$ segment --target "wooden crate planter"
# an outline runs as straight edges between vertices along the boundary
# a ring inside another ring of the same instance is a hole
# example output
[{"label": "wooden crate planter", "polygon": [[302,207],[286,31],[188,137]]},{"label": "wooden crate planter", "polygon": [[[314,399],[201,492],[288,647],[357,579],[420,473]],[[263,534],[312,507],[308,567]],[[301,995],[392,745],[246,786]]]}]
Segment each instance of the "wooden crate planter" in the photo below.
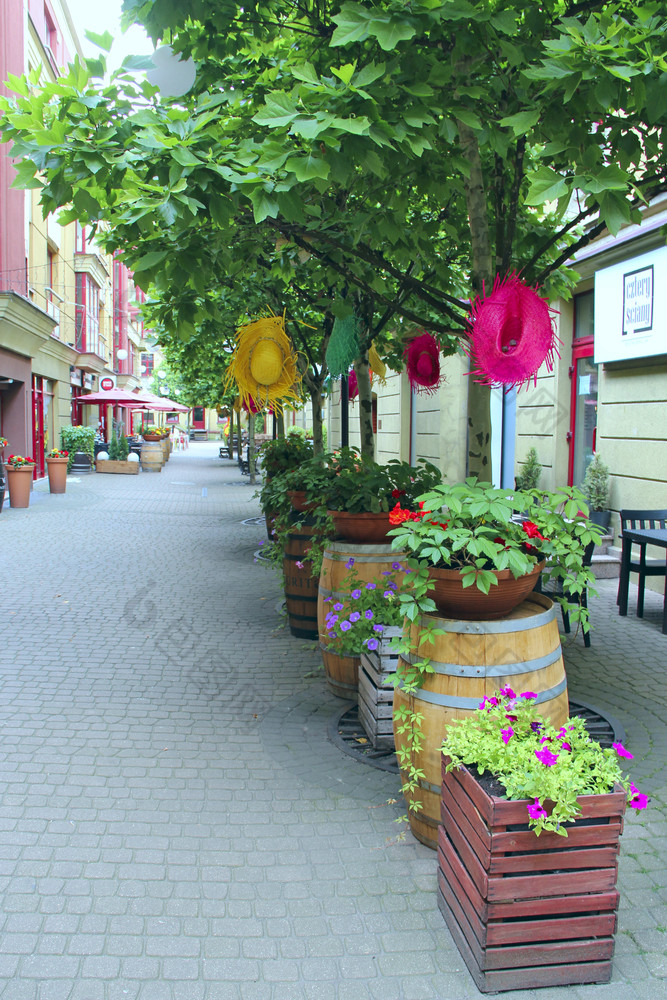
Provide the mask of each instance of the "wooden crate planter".
[{"label": "wooden crate planter", "polygon": [[452,936],[481,992],[610,981],[619,896],[616,887],[619,847],[626,801],[623,789],[607,794],[580,797],[583,816],[568,827],[568,838],[545,832],[538,837],[527,826],[527,800],[508,800],[490,796],[465,768],[446,774],[443,763],[442,818],[438,841],[438,903]]},{"label": "wooden crate planter", "polygon": [[113,460],[104,460],[96,459],[96,472],[101,473],[127,474],[136,475],[139,471],[139,462],[132,462]]},{"label": "wooden crate planter", "polygon": [[399,654],[391,649],[393,640],[402,636],[402,628],[386,628],[377,651],[363,651],[359,670],[358,707],[360,721],[374,749],[394,749],[393,718],[393,706],[394,686],[387,683],[387,678],[396,671]]}]

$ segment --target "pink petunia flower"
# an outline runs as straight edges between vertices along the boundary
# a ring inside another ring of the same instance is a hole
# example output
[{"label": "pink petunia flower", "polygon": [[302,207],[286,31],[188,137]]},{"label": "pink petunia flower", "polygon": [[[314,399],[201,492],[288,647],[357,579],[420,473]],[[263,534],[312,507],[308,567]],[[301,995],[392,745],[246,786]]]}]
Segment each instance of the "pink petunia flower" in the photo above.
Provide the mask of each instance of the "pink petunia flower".
[{"label": "pink petunia flower", "polygon": [[620,743],[612,743],[613,748],[619,756],[624,758],[633,759],[633,755]]},{"label": "pink petunia flower", "polygon": [[545,818],[547,817],[547,813],[542,807],[538,798],[534,798],[534,804],[527,806],[527,810],[531,818],[536,819]]},{"label": "pink petunia flower", "polygon": [[545,747],[543,750],[535,751],[535,755],[541,763],[549,767],[554,765],[558,759],[558,755],[554,754]]},{"label": "pink petunia flower", "polygon": [[501,730],[501,736],[504,743],[507,744],[515,733],[513,729],[510,725],[507,729]]}]

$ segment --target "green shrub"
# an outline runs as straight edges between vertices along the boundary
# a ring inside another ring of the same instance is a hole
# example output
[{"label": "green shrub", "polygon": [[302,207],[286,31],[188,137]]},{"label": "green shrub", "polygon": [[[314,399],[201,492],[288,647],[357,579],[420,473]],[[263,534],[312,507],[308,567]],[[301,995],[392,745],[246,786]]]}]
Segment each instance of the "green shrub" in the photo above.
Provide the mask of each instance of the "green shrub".
[{"label": "green shrub", "polygon": [[70,471],[74,460],[74,456],[76,452],[83,452],[89,455],[92,462],[94,458],[95,428],[81,425],[75,426],[66,426],[61,428],[61,447],[69,452],[68,471]]},{"label": "green shrub", "polygon": [[108,449],[109,459],[113,461],[119,460],[119,444],[115,428],[115,426],[112,433],[112,438]]},{"label": "green shrub", "polygon": [[600,511],[609,510],[609,469],[602,461],[599,454],[595,454],[587,468],[582,486],[582,491],[591,510]]},{"label": "green shrub", "polygon": [[538,489],[542,468],[538,458],[536,450],[533,446],[528,452],[524,461],[522,469],[516,477],[516,488],[520,490]]},{"label": "green shrub", "polygon": [[124,433],[123,433],[118,444],[118,456],[120,461],[127,461],[129,453],[129,444],[127,439]]}]

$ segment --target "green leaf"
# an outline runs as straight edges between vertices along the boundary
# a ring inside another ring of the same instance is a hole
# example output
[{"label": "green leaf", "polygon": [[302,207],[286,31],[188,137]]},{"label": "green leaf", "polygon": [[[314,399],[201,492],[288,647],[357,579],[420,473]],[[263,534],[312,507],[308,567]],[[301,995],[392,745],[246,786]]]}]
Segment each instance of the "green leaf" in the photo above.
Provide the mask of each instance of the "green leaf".
[{"label": "green leaf", "polygon": [[155,65],[150,55],[128,55],[123,60],[121,64],[121,69],[135,71],[149,71],[155,69]]},{"label": "green leaf", "polygon": [[304,82],[317,85],[320,82],[316,70],[310,62],[305,62],[290,67],[290,72],[295,78]]},{"label": "green leaf", "polygon": [[365,10],[354,5],[345,3],[339,13],[331,18],[337,25],[330,42],[332,47],[345,45],[365,39],[368,35],[369,18]]},{"label": "green leaf", "polygon": [[327,179],[330,171],[330,165],[321,157],[310,154],[304,157],[290,157],[285,164],[285,168],[289,171],[293,171],[299,181],[304,181],[311,180],[316,177]]},{"label": "green leaf", "polygon": [[264,107],[252,118],[255,123],[272,127],[282,127],[292,122],[298,115],[296,104],[288,94],[278,93],[267,96]]},{"label": "green leaf", "polygon": [[537,123],[540,119],[542,113],[539,110],[535,111],[523,111],[518,113],[501,119],[499,125],[512,128],[516,136],[523,135],[529,132]]},{"label": "green leaf", "polygon": [[168,255],[168,251],[152,251],[140,257],[137,261],[133,261],[132,269],[135,271],[148,270],[153,268],[164,260]]},{"label": "green leaf", "polygon": [[185,167],[196,166],[201,165],[202,161],[187,148],[180,146],[176,146],[171,149],[171,156],[180,166]]},{"label": "green leaf", "polygon": [[253,206],[254,220],[257,225],[268,217],[275,218],[278,214],[278,202],[267,192],[263,188],[259,187],[254,189],[250,194],[250,199]]},{"label": "green leaf", "polygon": [[356,75],[354,82],[355,88],[365,87],[376,80],[380,78],[384,75],[386,68],[386,64],[371,62],[360,70]]},{"label": "green leaf", "polygon": [[456,108],[453,112],[456,118],[461,120],[465,124],[474,129],[482,129],[482,123],[478,116],[467,108]]},{"label": "green leaf", "polygon": [[112,34],[107,30],[101,35],[89,30],[84,33],[86,38],[99,48],[106,52],[110,51],[114,40]]},{"label": "green leaf", "polygon": [[356,59],[355,62],[346,64],[337,69],[338,68],[331,67],[331,72],[336,76],[344,83],[348,85],[354,74],[356,67]]},{"label": "green leaf", "polygon": [[404,21],[400,21],[384,19],[374,19],[369,22],[369,33],[375,35],[381,48],[386,51],[391,51],[395,49],[399,42],[408,40],[416,35],[416,27]]},{"label": "green leaf", "polygon": [[569,190],[566,180],[558,173],[551,168],[543,165],[529,177],[530,185],[525,204],[541,206],[546,201],[558,199]]},{"label": "green leaf", "polygon": [[28,97],[30,92],[25,77],[20,77],[8,72],[7,77],[7,82],[11,91],[25,97]]}]

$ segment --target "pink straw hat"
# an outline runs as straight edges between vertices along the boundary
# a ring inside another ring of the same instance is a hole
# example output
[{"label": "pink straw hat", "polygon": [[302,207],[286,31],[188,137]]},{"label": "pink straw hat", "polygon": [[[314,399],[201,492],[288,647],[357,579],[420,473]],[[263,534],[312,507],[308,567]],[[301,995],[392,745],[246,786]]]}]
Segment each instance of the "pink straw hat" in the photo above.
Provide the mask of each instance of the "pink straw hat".
[{"label": "pink straw hat", "polygon": [[404,357],[406,364],[406,369],[411,386],[415,390],[430,393],[435,392],[438,386],[443,379],[440,368],[440,350],[437,342],[431,334],[423,332],[408,343],[404,351]]}]

